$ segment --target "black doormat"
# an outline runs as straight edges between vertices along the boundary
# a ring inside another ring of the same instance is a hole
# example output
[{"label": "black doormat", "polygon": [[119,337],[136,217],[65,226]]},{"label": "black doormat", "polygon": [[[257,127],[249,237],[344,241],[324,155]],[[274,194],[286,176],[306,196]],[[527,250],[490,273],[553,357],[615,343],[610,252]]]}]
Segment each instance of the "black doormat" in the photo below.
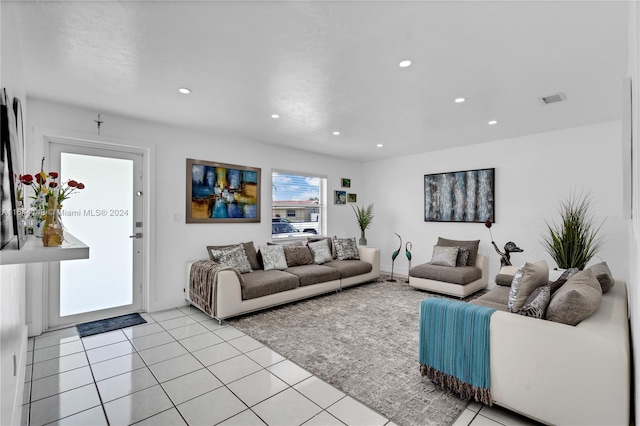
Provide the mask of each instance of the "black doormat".
[{"label": "black doormat", "polygon": [[106,319],[84,323],[76,326],[78,332],[80,337],[84,337],[111,331],[140,324],[146,323],[146,320],[136,313]]}]

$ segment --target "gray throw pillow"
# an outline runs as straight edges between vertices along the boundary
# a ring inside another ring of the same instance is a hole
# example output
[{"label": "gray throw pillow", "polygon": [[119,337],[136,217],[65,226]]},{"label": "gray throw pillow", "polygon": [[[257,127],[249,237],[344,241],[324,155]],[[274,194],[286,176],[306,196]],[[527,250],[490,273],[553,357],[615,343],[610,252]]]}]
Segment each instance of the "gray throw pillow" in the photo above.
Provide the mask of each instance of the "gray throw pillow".
[{"label": "gray throw pillow", "polygon": [[[255,270],[261,269],[257,254],[253,241],[243,242],[242,245],[245,251],[245,253],[252,269]],[[220,249],[231,248],[237,246],[237,244],[229,244],[231,245],[209,246],[206,247],[209,253],[210,259],[215,261],[211,254],[211,249]]]},{"label": "gray throw pillow", "polygon": [[458,253],[456,261],[456,267],[465,266],[469,265],[468,264],[469,254],[469,249],[466,247],[459,247]]},{"label": "gray throw pillow", "polygon": [[270,270],[283,270],[287,268],[287,264],[283,245],[269,245],[267,246],[260,246],[260,253],[261,251],[265,271]]},{"label": "gray throw pillow", "polygon": [[308,247],[306,246],[299,247],[297,246],[288,246],[283,246],[286,260],[288,267],[304,265],[313,264],[313,257]]},{"label": "gray throw pillow", "polygon": [[548,284],[549,270],[546,261],[543,260],[533,264],[527,262],[516,271],[511,285],[508,302],[508,308],[510,312],[517,313],[525,303],[527,299],[535,289]]},{"label": "gray throw pillow", "polygon": [[606,262],[602,262],[587,268],[592,271],[596,277],[602,288],[603,294],[611,290],[615,283],[615,281],[608,266]]},{"label": "gray throw pillow", "polygon": [[359,254],[355,238],[333,238],[333,247],[335,247],[337,256],[337,260],[359,260]]},{"label": "gray throw pillow", "polygon": [[455,267],[459,249],[458,247],[448,247],[435,245],[433,251],[432,258],[430,263],[433,265],[447,266],[451,267]]},{"label": "gray throw pillow", "polygon": [[209,249],[211,259],[216,262],[236,269],[241,273],[245,273],[252,272],[252,269],[242,244],[239,245],[221,249]]},{"label": "gray throw pillow", "polygon": [[320,264],[332,261],[333,259],[329,245],[329,239],[322,239],[317,241],[308,243],[308,247],[312,254],[314,259],[314,263]]},{"label": "gray throw pillow", "polygon": [[546,319],[552,321],[575,326],[593,314],[598,308],[600,304],[602,296],[602,288],[593,272],[588,269],[579,272],[569,279],[553,296],[547,310]]},{"label": "gray throw pillow", "polygon": [[547,309],[551,299],[551,288],[549,284],[541,287],[536,288],[527,299],[524,305],[518,312],[519,315],[527,316],[541,319],[545,318]]},{"label": "gray throw pillow", "polygon": [[332,243],[332,239],[329,237],[309,237],[307,240],[307,244],[324,240],[326,240],[329,248],[329,252],[331,253],[333,259],[337,259],[337,254],[335,248]]},{"label": "gray throw pillow", "polygon": [[469,251],[469,258],[467,264],[469,266],[476,266],[476,261],[478,250],[480,240],[472,240],[468,241],[462,240],[450,240],[445,238],[439,237],[436,245],[440,246],[459,247],[466,247]]}]

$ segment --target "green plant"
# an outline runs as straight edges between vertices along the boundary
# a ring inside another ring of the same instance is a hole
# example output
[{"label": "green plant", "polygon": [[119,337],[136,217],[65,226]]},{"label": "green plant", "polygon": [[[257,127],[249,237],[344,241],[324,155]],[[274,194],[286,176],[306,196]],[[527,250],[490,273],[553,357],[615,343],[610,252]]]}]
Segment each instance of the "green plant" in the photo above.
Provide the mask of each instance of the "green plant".
[{"label": "green plant", "polygon": [[369,228],[374,217],[373,207],[373,203],[366,207],[361,207],[352,205],[352,209],[353,209],[357,219],[360,228],[364,235],[364,231]]},{"label": "green plant", "polygon": [[558,210],[562,219],[560,224],[545,222],[549,231],[549,235],[542,237],[546,250],[561,269],[576,268],[582,270],[593,256],[602,248],[603,242],[602,237],[598,235],[604,221],[596,226],[594,216],[591,210],[591,198],[589,194],[570,194],[566,200],[562,201]]}]

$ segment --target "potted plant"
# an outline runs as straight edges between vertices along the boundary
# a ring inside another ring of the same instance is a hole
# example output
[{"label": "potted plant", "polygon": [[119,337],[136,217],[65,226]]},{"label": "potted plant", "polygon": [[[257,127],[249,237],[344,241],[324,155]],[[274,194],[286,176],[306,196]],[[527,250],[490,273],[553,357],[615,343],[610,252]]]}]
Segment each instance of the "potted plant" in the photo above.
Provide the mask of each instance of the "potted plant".
[{"label": "potted plant", "polygon": [[374,217],[373,207],[373,203],[366,207],[352,206],[358,222],[358,224],[361,230],[361,237],[359,241],[359,245],[366,245],[367,241],[365,237],[365,230],[369,228]]},{"label": "potted plant", "polygon": [[562,201],[558,210],[562,219],[560,224],[545,222],[550,233],[542,238],[546,250],[561,269],[577,268],[581,271],[593,256],[602,248],[603,242],[602,237],[597,235],[604,221],[597,226],[591,208],[591,198],[589,194],[570,194],[566,200]]}]

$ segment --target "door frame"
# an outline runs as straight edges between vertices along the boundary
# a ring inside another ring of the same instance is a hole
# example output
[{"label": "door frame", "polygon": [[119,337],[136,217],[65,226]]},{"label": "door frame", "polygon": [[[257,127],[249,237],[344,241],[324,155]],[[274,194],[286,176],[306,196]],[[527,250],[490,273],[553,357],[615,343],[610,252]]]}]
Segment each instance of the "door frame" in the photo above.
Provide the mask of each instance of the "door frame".
[{"label": "door frame", "polygon": [[[142,311],[147,313],[154,295],[154,290],[150,285],[155,279],[155,218],[151,213],[155,208],[155,187],[152,183],[155,176],[155,148],[153,144],[133,143],[100,136],[89,136],[66,131],[42,128],[34,128],[34,143],[32,152],[27,152],[27,157],[31,163],[25,166],[31,169],[39,168],[42,155],[46,158],[50,157],[50,143],[59,143],[99,149],[118,150],[143,154],[143,191],[146,196],[142,199],[142,211],[143,223],[148,224],[144,229],[146,233],[143,243],[142,273]],[[27,265],[26,276],[28,284],[27,291],[27,324],[29,328],[29,336],[36,336],[53,329],[49,327],[49,263],[44,263]]]}]

